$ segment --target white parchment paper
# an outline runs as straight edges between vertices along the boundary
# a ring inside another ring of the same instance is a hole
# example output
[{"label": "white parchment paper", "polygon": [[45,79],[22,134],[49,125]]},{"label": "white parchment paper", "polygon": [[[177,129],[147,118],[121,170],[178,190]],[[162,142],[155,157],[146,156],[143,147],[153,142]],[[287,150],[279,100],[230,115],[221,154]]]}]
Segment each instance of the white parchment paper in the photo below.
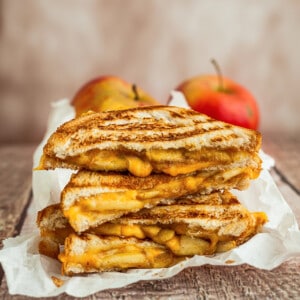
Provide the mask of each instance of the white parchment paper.
[{"label": "white parchment paper", "polygon": [[[35,224],[36,212],[51,203],[58,203],[60,192],[68,181],[72,171],[60,169],[52,171],[33,171],[33,191],[34,197],[28,215],[26,228],[21,235],[15,238],[5,239],[3,248],[0,252],[0,261],[4,270],[10,294],[18,294],[36,297],[56,296],[64,292],[70,295],[83,297],[108,288],[118,288],[142,280],[164,279],[173,276],[185,268],[193,266],[200,266],[205,264],[218,265],[238,265],[246,263],[257,268],[271,270],[290,258],[300,255],[300,232],[294,215],[279,191],[268,170],[275,163],[272,158],[261,151],[261,155],[263,159],[263,169],[258,179],[254,180],[246,191],[233,191],[247,208],[252,211],[263,211],[267,213],[269,220],[261,232],[242,245],[228,252],[211,256],[195,256],[170,268],[158,269],[130,270],[126,272],[107,272],[85,276],[67,277],[61,275],[59,261],[38,254],[37,246],[39,241],[39,234]],[[68,100],[64,99],[53,104],[48,124],[48,129],[44,139],[36,150],[33,160],[33,165],[37,166],[44,144],[51,133],[62,123],[74,117],[74,111]],[[179,92],[172,92],[173,98],[170,105],[187,106],[184,97]],[[52,276],[63,280],[64,284],[59,288],[53,283]]]}]

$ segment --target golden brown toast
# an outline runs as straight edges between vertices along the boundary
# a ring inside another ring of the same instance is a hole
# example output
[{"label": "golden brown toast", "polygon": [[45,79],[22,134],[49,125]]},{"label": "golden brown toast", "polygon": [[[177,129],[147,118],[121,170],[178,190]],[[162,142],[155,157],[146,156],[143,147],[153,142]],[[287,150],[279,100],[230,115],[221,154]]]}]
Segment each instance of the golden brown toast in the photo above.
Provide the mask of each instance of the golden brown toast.
[{"label": "golden brown toast", "polygon": [[41,239],[39,243],[39,253],[53,258],[57,258],[60,251],[59,246],[64,244],[65,238],[69,235],[74,232],[68,221],[64,216],[60,207],[59,203],[50,205],[38,212],[36,222],[40,232]]}]

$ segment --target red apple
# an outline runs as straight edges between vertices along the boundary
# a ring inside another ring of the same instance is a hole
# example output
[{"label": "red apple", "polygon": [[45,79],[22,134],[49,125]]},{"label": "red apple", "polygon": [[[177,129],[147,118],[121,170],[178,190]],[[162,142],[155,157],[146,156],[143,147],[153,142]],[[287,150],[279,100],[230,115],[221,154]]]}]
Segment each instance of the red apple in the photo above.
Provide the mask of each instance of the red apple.
[{"label": "red apple", "polygon": [[97,112],[112,110],[117,110],[130,108],[139,106],[156,105],[161,104],[158,102],[140,88],[133,84],[131,84],[116,76],[100,76],[86,83],[76,94],[70,103],[75,107],[77,117],[83,113],[91,110]]},{"label": "red apple", "polygon": [[222,77],[220,74],[218,76],[210,75],[197,76],[189,79],[180,84],[176,89],[177,90],[183,93],[188,103],[192,109],[205,114],[215,119],[236,125],[256,130],[259,125],[259,110],[255,99],[249,91],[239,84],[227,78]]}]

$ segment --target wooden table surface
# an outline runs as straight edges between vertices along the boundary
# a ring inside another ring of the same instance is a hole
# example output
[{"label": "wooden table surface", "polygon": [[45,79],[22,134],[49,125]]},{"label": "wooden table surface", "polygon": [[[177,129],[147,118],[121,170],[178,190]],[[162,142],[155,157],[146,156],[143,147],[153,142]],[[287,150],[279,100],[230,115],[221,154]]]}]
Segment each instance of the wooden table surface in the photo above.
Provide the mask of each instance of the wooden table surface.
[{"label": "wooden table surface", "polygon": [[[106,290],[85,298],[86,299],[217,299],[300,299],[300,256],[284,263],[272,271],[260,270],[247,265],[237,266],[204,266],[186,269],[172,278],[159,281],[141,281],[120,289]],[[36,145],[0,145],[0,249],[2,245],[2,240],[19,234],[26,218],[26,212],[31,200],[31,192],[32,156]],[[281,192],[296,216],[298,223],[300,223],[300,135],[274,134],[264,134],[263,150],[275,158],[276,164],[271,173]],[[0,299],[30,299],[29,297],[9,295],[5,275],[0,267]],[[77,299],[64,294],[54,299]]]}]

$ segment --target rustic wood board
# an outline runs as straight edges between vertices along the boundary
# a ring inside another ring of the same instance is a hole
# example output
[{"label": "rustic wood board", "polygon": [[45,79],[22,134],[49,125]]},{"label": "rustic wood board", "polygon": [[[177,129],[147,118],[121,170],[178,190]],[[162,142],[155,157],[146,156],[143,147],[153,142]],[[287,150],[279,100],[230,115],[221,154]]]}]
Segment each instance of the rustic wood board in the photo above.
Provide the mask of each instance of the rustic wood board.
[{"label": "rustic wood board", "polygon": [[275,169],[282,180],[293,189],[300,196],[300,133],[299,135],[284,133],[271,133],[263,136],[263,148],[267,153],[275,158],[275,162],[276,164]]},{"label": "rustic wood board", "polygon": [[29,203],[31,191],[32,158],[34,147],[30,145],[28,146],[4,146],[0,147],[0,157],[2,158],[0,161],[0,180],[1,184],[0,203],[0,235],[1,243],[3,238],[10,237],[18,234],[21,228],[24,217],[23,213]]},{"label": "rustic wood board", "polygon": [[[125,300],[148,299],[234,299],[299,299],[300,293],[300,259],[299,257],[291,261],[286,262],[272,271],[258,270],[248,265],[227,267],[205,266],[186,269],[176,276],[166,280],[156,281],[142,281],[120,289],[114,289],[96,293],[97,294],[82,298],[76,298],[63,294],[56,297],[46,299],[86,299],[90,300],[97,299],[121,299]],[[32,299],[29,297],[8,295],[6,283],[4,279],[0,293],[1,299]]]},{"label": "rustic wood board", "polygon": [[[1,190],[0,197],[0,248],[2,248],[2,240],[5,238],[14,236],[19,234],[26,215],[26,209],[29,204],[31,192],[32,156],[34,147],[31,145],[21,145],[19,146],[12,145],[8,146],[0,146],[0,186]],[[0,284],[3,277],[3,271],[0,265]]]}]

